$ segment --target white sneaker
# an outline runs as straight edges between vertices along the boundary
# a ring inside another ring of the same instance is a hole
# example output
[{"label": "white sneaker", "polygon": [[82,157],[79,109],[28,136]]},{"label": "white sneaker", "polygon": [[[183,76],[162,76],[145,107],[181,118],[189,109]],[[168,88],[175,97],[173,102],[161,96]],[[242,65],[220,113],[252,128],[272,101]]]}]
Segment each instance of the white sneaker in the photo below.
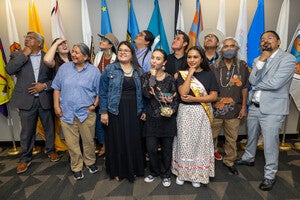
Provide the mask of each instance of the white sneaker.
[{"label": "white sneaker", "polygon": [[192,182],[192,186],[195,188],[198,188],[202,185],[198,182]]},{"label": "white sneaker", "polygon": [[179,185],[183,185],[184,183],[184,181],[179,179],[177,176],[176,180],[176,184]]},{"label": "white sneaker", "polygon": [[171,179],[169,178],[163,178],[162,181],[163,186],[165,187],[169,187],[171,184]]},{"label": "white sneaker", "polygon": [[148,176],[144,178],[144,181],[148,183],[152,182],[157,178],[151,175],[148,175]]}]

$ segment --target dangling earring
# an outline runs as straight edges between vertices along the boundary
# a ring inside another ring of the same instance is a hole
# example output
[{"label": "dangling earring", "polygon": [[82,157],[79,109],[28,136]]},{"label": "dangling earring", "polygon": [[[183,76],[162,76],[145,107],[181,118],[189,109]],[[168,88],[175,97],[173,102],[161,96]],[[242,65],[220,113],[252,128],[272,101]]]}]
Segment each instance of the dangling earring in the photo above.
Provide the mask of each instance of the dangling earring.
[{"label": "dangling earring", "polygon": [[111,54],[111,49],[108,49],[107,52],[108,56],[112,55]]},{"label": "dangling earring", "polygon": [[165,66],[163,64],[162,69],[164,72],[165,70]]}]

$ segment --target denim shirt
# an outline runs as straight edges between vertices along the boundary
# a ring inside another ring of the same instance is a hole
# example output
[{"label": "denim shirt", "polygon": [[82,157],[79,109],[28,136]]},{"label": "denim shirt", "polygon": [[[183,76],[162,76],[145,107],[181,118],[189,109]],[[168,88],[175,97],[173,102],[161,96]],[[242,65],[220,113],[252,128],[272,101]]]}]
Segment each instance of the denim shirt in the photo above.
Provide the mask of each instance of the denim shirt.
[{"label": "denim shirt", "polygon": [[[100,83],[99,95],[100,99],[100,106],[99,113],[102,114],[109,112],[115,115],[118,115],[119,111],[119,105],[121,97],[123,80],[124,80],[124,73],[119,62],[109,64],[104,70],[101,76]],[[133,70],[133,76],[136,87],[137,110],[137,115],[141,114],[144,110],[144,104],[142,96],[142,91],[141,80],[137,70]]]}]

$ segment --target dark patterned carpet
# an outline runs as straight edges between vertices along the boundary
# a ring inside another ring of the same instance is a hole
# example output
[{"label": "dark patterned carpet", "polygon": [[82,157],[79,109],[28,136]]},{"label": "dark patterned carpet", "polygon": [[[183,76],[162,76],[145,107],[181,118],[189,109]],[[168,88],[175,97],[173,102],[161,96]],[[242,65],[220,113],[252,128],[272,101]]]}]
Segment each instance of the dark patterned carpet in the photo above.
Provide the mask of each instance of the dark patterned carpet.
[{"label": "dark patterned carpet", "polygon": [[[69,167],[68,154],[63,152],[59,154],[62,156],[61,161],[54,163],[49,161],[46,155],[42,153],[35,156],[28,171],[20,175],[16,175],[16,167],[20,156],[7,156],[8,147],[0,145],[4,149],[0,154],[0,200],[13,199],[51,200],[66,199],[88,199],[129,200],[133,199],[158,200],[166,200],[170,199],[179,200],[210,199],[245,199],[249,200],[270,199],[270,200],[277,199],[300,199],[300,150],[280,151],[280,157],[279,170],[277,176],[277,181],[272,191],[268,192],[264,192],[258,189],[260,183],[263,176],[263,166],[264,164],[263,151],[258,150],[254,167],[242,166],[237,166],[240,174],[237,176],[233,175],[223,166],[222,161],[216,161],[216,175],[207,186],[203,186],[194,189],[190,183],[186,183],[182,186],[175,185],[175,177],[172,177],[172,185],[168,188],[163,188],[160,178],[151,183],[145,183],[142,178],[138,178],[133,184],[125,180],[119,181],[109,180],[107,175],[103,167],[104,162],[103,158],[97,158],[97,164],[102,170],[95,174],[90,174],[86,168],[83,172],[85,176],[83,180],[75,181]],[[239,151],[240,156],[244,151]]]}]

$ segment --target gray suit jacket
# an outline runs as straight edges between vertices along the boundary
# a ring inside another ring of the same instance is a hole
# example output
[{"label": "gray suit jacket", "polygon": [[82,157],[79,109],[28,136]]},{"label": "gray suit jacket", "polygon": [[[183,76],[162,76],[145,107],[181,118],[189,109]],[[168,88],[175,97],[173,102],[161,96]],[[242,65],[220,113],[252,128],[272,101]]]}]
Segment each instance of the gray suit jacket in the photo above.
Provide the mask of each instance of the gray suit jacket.
[{"label": "gray suit jacket", "polygon": [[[289,89],[295,69],[296,60],[294,56],[279,49],[275,57],[268,62],[266,62],[265,66],[260,70],[256,69],[257,57],[254,62],[252,67],[252,71],[250,75],[249,80],[253,87],[253,90],[261,90],[260,105],[260,111],[264,114],[283,115],[287,115],[289,112]],[[253,95],[249,95],[250,100]]]},{"label": "gray suit jacket", "polygon": [[[33,69],[29,56],[25,56],[22,52],[17,51],[10,56],[10,60],[7,65],[6,68],[7,73],[11,75],[16,75],[17,81],[10,101],[12,106],[21,109],[29,110],[32,106],[34,100],[34,96],[28,92],[28,88],[32,87],[35,80]],[[40,103],[43,109],[49,109],[53,107],[53,90],[51,87],[52,80],[54,75],[53,70],[49,68],[43,63],[43,58],[46,53],[42,52],[41,61],[38,78],[38,82],[46,83],[48,89],[39,93],[39,97]]]}]

